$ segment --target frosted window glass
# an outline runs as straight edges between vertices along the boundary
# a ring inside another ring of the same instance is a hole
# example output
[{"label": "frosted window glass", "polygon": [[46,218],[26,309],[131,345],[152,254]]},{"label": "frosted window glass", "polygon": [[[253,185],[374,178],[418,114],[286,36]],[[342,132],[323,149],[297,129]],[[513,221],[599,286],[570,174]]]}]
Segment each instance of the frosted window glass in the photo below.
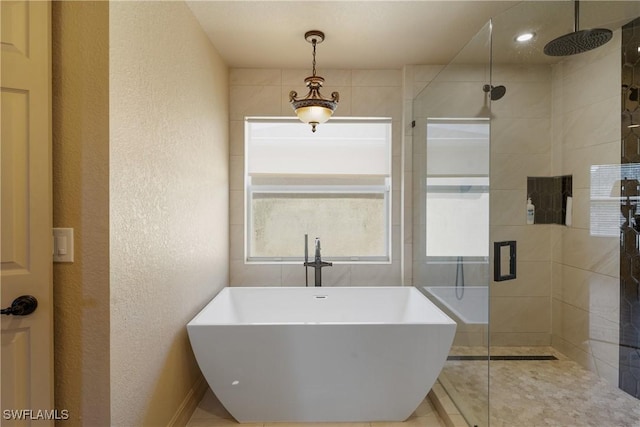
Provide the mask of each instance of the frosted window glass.
[{"label": "frosted window glass", "polygon": [[366,257],[386,257],[386,225],[384,196],[380,194],[368,194],[364,195],[352,194],[311,194],[301,195],[268,193],[254,196],[252,203],[253,223],[251,238],[252,257],[301,257],[304,255],[303,234],[308,234],[311,243],[315,237],[321,237],[323,257],[337,258]]}]

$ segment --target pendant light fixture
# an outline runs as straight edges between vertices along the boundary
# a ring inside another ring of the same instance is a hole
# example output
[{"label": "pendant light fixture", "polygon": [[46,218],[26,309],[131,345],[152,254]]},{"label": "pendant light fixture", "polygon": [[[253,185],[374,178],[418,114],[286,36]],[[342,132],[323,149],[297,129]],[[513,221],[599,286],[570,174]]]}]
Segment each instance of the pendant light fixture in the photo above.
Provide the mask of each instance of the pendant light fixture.
[{"label": "pendant light fixture", "polygon": [[312,75],[304,79],[306,85],[309,89],[308,93],[304,98],[298,99],[298,95],[296,91],[291,91],[289,95],[289,99],[293,109],[298,117],[302,122],[310,124],[314,133],[318,124],[326,122],[330,118],[337,107],[339,99],[339,92],[331,92],[331,99],[324,99],[320,93],[320,89],[324,82],[324,78],[316,75],[316,46],[323,41],[325,37],[323,32],[316,30],[305,32],[305,40],[313,45]]}]

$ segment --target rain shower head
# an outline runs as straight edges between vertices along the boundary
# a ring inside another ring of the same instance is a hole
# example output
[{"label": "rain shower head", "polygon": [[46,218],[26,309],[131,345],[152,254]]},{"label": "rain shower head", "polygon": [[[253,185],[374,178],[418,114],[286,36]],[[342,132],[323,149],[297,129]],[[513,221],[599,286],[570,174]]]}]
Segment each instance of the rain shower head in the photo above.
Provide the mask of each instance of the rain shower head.
[{"label": "rain shower head", "polygon": [[547,43],[544,48],[544,53],[549,56],[568,56],[588,51],[601,46],[611,40],[613,34],[611,30],[600,28],[579,30],[579,0],[575,0],[574,5],[574,32],[561,36]]},{"label": "rain shower head", "polygon": [[498,100],[502,98],[505,94],[506,90],[505,86],[501,85],[497,86],[485,85],[483,86],[483,90],[486,94],[490,92],[490,97],[492,101]]}]

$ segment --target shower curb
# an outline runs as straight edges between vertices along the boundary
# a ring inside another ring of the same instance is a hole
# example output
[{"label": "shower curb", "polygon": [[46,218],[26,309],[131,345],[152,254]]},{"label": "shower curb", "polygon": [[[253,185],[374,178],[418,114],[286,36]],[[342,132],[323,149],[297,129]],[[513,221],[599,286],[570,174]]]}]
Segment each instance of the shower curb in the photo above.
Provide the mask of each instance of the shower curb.
[{"label": "shower curb", "polygon": [[429,392],[427,396],[435,407],[436,411],[447,427],[469,427],[469,425],[459,411],[439,381],[438,380]]}]

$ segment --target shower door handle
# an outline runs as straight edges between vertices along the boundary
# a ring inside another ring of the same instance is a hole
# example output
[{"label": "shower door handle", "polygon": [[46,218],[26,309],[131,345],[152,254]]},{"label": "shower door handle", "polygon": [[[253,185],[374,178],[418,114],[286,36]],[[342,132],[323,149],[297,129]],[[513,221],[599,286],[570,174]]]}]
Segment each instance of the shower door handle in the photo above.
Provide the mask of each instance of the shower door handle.
[{"label": "shower door handle", "polygon": [[[501,281],[512,280],[516,278],[516,241],[503,241],[501,242],[494,242],[494,281]],[[508,254],[509,262],[508,260],[509,269],[508,273],[502,273],[502,262],[503,254],[506,254],[506,250],[508,247]]]}]

